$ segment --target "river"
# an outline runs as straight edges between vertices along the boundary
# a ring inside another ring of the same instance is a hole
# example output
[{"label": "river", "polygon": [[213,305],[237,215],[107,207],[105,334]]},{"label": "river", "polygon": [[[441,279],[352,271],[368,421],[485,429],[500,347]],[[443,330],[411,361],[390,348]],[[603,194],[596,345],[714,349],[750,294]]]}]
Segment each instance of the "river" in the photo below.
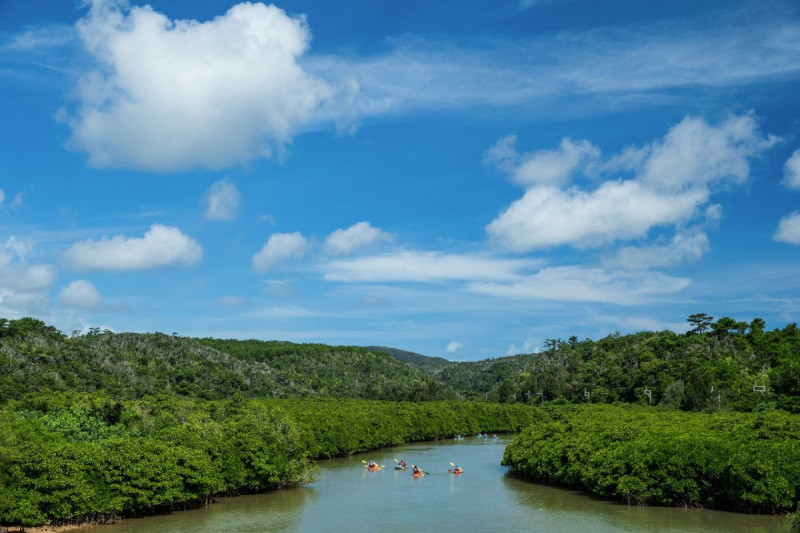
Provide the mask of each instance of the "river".
[{"label": "river", "polygon": [[[81,533],[255,533],[278,531],[295,532],[343,532],[356,530],[365,533],[435,531],[439,532],[488,531],[586,532],[597,533],[625,532],[716,533],[774,533],[791,531],[783,516],[751,515],[704,510],[630,506],[594,498],[578,492],[540,485],[509,476],[500,464],[508,438],[484,439],[471,436],[459,442],[453,440],[411,444],[351,457],[320,462],[321,472],[317,482],[307,486],[254,495],[220,499],[216,503],[200,509],[159,516],[124,520],[113,525],[82,528]],[[430,474],[415,479],[411,473],[395,470],[395,459],[418,465]],[[374,459],[386,468],[370,473],[362,461]],[[451,462],[463,467],[464,473],[458,476],[448,473]]]}]

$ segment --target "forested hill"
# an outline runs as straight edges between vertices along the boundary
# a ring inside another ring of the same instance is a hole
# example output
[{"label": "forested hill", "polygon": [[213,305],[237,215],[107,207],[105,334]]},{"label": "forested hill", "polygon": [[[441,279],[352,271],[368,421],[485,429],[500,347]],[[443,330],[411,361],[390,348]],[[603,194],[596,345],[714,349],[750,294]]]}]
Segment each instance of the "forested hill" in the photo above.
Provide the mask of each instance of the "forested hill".
[{"label": "forested hill", "polygon": [[370,346],[366,349],[377,352],[384,352],[396,359],[426,371],[430,372],[434,372],[456,363],[440,357],[432,357],[395,348],[380,346]]},{"label": "forested hill", "polygon": [[749,411],[776,407],[800,414],[800,330],[794,322],[782,329],[766,330],[764,321],[757,318],[748,323],[724,317],[716,321],[706,314],[696,314],[687,319],[694,328],[684,334],[667,331],[622,335],[616,333],[599,340],[549,339],[545,344],[545,350],[537,353],[446,366],[435,374],[438,380],[451,386],[458,392],[503,402],[526,402],[557,401],[601,403],[621,402],[657,405],[692,411],[725,410]]},{"label": "forested hill", "polygon": [[389,400],[432,400],[453,397],[432,376],[382,353],[376,353],[363,348],[277,342],[182,338],[161,333],[141,334],[92,330],[88,335],[67,337],[56,329],[32,318],[10,320],[0,319],[0,402],[20,398],[28,393],[46,391],[106,392],[116,397],[131,399],[153,394],[168,394],[209,399],[227,398],[238,392],[248,397],[342,397]]},{"label": "forested hill", "polygon": [[105,391],[123,399],[161,393],[210,399],[225,398],[238,392],[248,397],[343,397],[391,400],[431,400],[456,397],[511,403],[559,402],[586,403],[641,403],[692,411],[725,410],[751,411],[775,407],[800,413],[800,330],[795,323],[769,332],[763,320],[755,319],[749,323],[699,314],[688,317],[693,329],[685,334],[666,331],[621,335],[616,333],[598,340],[548,339],[542,352],[473,362],[453,362],[383,347],[349,347],[269,341],[183,338],[160,333],[138,334],[91,330],[88,335],[68,337],[37,319],[0,320],[0,402],[21,397],[26,393],[46,390]]}]

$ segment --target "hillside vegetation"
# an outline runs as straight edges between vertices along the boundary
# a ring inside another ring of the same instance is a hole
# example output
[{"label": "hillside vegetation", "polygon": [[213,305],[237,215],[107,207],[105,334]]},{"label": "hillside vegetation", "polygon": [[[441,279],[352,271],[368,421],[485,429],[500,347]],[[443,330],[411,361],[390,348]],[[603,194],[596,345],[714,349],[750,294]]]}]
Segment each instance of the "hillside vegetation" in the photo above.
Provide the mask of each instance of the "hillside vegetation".
[{"label": "hillside vegetation", "polygon": [[769,332],[760,318],[747,323],[699,314],[688,318],[694,328],[684,335],[668,331],[610,335],[599,340],[548,339],[542,352],[471,362],[454,362],[386,347],[332,346],[271,341],[176,337],[161,333],[139,334],[92,330],[88,335],[68,337],[37,319],[0,320],[0,402],[21,397],[26,393],[46,390],[105,391],[119,398],[134,398],[158,392],[206,399],[227,398],[238,391],[248,397],[343,397],[384,400],[431,400],[459,398],[508,403],[540,403],[552,401],[574,403],[639,403],[692,411],[736,410],[747,411],[777,408],[800,413],[800,330],[795,323]]},{"label": "hillside vegetation", "polygon": [[748,324],[724,317],[716,321],[706,315],[697,314],[688,319],[694,328],[684,335],[668,331],[639,333],[627,335],[613,334],[599,340],[548,339],[542,352],[475,362],[458,363],[443,367],[434,373],[436,378],[464,396],[502,402],[540,403],[544,401],[579,403],[607,403],[618,402],[659,405],[675,409],[698,411],[728,410],[745,411],[778,408],[796,413],[800,412],[800,330],[794,322],[782,329],[767,331],[763,320],[755,319]]},{"label": "hillside vegetation", "polygon": [[429,374],[394,359],[386,354],[357,347],[335,347],[318,344],[185,338],[158,333],[147,334],[119,333],[93,330],[88,335],[68,337],[34,318],[8,321],[0,319],[0,402],[20,398],[32,392],[55,391],[106,392],[120,399],[130,399],[158,393],[209,399],[227,398],[238,392],[248,397],[343,397],[385,400],[435,400],[454,397]]}]

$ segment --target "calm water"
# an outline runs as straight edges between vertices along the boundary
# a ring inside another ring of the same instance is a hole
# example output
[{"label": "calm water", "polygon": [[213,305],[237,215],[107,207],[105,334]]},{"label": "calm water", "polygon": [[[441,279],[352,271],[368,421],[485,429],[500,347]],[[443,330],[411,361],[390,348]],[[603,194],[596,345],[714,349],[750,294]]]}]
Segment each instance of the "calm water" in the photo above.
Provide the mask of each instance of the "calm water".
[{"label": "calm water", "polygon": [[[466,530],[500,531],[581,532],[727,532],[789,532],[783,517],[650,507],[635,507],[598,500],[577,492],[542,486],[507,476],[505,468],[499,465],[507,438],[494,441],[470,437],[460,441],[413,444],[348,458],[320,462],[322,471],[317,482],[309,486],[261,494],[222,499],[206,508],[163,516],[121,521],[116,525],[88,527],[81,532],[92,533],[255,533],[273,531],[306,532],[416,532],[425,531],[462,532]],[[414,479],[409,472],[394,471],[395,459],[405,459],[408,464],[416,464],[431,474]],[[385,469],[369,473],[362,460],[377,460]],[[465,472],[459,476],[449,474],[450,462],[461,465]]]}]

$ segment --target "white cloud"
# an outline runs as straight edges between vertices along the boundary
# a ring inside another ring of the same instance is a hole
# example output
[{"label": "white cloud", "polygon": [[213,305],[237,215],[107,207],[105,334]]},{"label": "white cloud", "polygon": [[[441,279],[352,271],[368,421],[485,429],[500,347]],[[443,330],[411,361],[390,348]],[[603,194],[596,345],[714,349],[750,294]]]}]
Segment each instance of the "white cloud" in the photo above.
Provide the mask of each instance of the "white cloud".
[{"label": "white cloud", "polygon": [[521,347],[517,347],[515,344],[511,344],[504,355],[511,356],[521,354],[525,354],[537,352],[539,351],[538,346],[535,339],[528,337],[523,343]]},{"label": "white cloud", "polygon": [[800,212],[795,211],[785,216],[780,220],[778,228],[773,236],[773,240],[777,241],[800,246]]},{"label": "white cloud", "polygon": [[557,150],[539,150],[533,153],[525,154],[519,154],[514,147],[516,136],[510,135],[499,140],[497,144],[485,153],[484,162],[496,164],[502,170],[509,172],[513,181],[521,186],[546,185],[560,186],[568,183],[575,172],[585,169],[590,163],[600,157],[600,150],[587,141],[580,141],[576,142],[568,138],[562,140]]},{"label": "white cloud", "polygon": [[656,296],[678,292],[690,285],[690,280],[647,271],[613,271],[595,268],[586,268],[574,266],[565,266],[542,269],[534,275],[509,283],[485,282],[476,282],[468,284],[468,289],[477,293],[512,299],[531,299],[576,302],[589,302],[608,303],[620,305],[635,305],[645,303]]},{"label": "white cloud", "polygon": [[292,136],[319,118],[323,106],[334,96],[332,87],[304,71],[297,61],[308,49],[311,35],[304,17],[291,17],[275,6],[248,2],[235,5],[224,14],[209,21],[171,20],[148,5],[131,7],[119,0],[91,0],[90,12],[76,24],[80,39],[97,64],[95,69],[83,74],[75,90],[75,110],[62,110],[60,116],[72,127],[71,147],[88,152],[90,164],[99,167],[127,167],[158,171],[184,170],[199,167],[218,168],[272,155],[291,140]]},{"label": "white cloud", "polygon": [[790,157],[786,162],[784,168],[784,178],[783,183],[788,187],[794,189],[800,189],[800,149],[794,151]]},{"label": "white cloud", "polygon": [[97,241],[89,239],[72,245],[65,254],[65,258],[76,270],[87,270],[91,269],[111,271],[124,271],[149,269],[179,264],[194,265],[202,259],[202,248],[195,240],[181,232],[178,228],[154,223],[142,238],[128,237],[120,235],[110,238],[103,238]]},{"label": "white cloud", "polygon": [[584,191],[576,188],[561,190],[551,187],[535,187],[527,190],[521,199],[514,202],[486,227],[487,232],[493,241],[503,247],[516,252],[524,252],[548,246],[571,244],[581,247],[592,247],[617,241],[644,237],[652,227],[687,221],[695,215],[697,207],[708,198],[705,191],[688,191],[682,194],[662,195],[633,180],[604,182],[594,191]]},{"label": "white cloud", "polygon": [[446,350],[446,352],[451,354],[456,352],[464,347],[464,343],[460,341],[452,341],[447,345]]},{"label": "white cloud", "polygon": [[271,269],[275,264],[291,258],[298,259],[303,257],[308,250],[309,245],[306,239],[298,232],[292,233],[273,233],[259,252],[252,257],[252,267],[257,272],[264,273]]},{"label": "white cloud", "polygon": [[205,199],[207,207],[204,217],[209,220],[233,220],[237,215],[241,197],[240,193],[234,184],[227,180],[221,180],[211,185],[206,192]]},{"label": "white cloud", "polygon": [[56,277],[56,269],[51,265],[29,263],[28,258],[33,252],[33,246],[30,241],[17,238],[13,235],[0,248],[0,315],[9,318],[43,313],[47,308],[49,290]]},{"label": "white cloud", "polygon": [[332,261],[323,267],[328,271],[324,275],[325,280],[348,282],[420,282],[437,283],[461,280],[518,280],[520,271],[532,267],[535,263],[529,260],[513,260],[474,255],[454,255],[435,252],[402,251],[393,253],[353,259]]},{"label": "white cloud", "polygon": [[637,247],[631,246],[620,249],[614,257],[606,262],[607,266],[629,269],[640,269],[669,267],[700,260],[710,249],[710,243],[708,237],[703,231],[677,233],[668,243]]},{"label": "white cloud", "polygon": [[345,229],[338,229],[331,233],[326,239],[324,247],[327,252],[334,255],[339,255],[348,254],[360,249],[365,248],[382,241],[386,242],[393,240],[393,236],[377,228],[371,226],[369,222],[361,221]]},{"label": "white cloud", "polygon": [[655,188],[667,191],[679,191],[691,187],[700,187],[723,181],[735,184],[743,183],[749,176],[749,160],[775,144],[779,139],[774,136],[761,137],[754,114],[747,113],[742,115],[733,115],[714,126],[697,117],[687,117],[670,129],[664,139],[642,149],[644,156],[642,165],[638,170],[641,181]]},{"label": "white cloud", "polygon": [[[714,126],[700,119],[688,117],[671,129],[663,139],[639,149],[630,148],[597,169],[607,172],[634,172],[631,179],[611,179],[601,183],[593,191],[573,187],[565,189],[534,183],[521,198],[514,202],[486,227],[487,233],[496,244],[516,252],[524,252],[549,246],[572,245],[583,248],[645,237],[652,228],[682,225],[699,216],[711,216],[709,201],[714,189],[742,183],[749,176],[749,160],[778,142],[775,136],[761,136],[752,113],[731,117]],[[567,146],[584,146],[573,153],[593,158],[598,155],[589,144],[575,144],[571,140]],[[510,171],[516,175],[525,161]],[[557,171],[550,176],[559,176]]]},{"label": "white cloud", "polygon": [[59,295],[59,300],[62,305],[66,307],[75,308],[89,309],[98,307],[103,302],[99,292],[92,283],[86,280],[77,280],[70,283],[62,289]]}]

